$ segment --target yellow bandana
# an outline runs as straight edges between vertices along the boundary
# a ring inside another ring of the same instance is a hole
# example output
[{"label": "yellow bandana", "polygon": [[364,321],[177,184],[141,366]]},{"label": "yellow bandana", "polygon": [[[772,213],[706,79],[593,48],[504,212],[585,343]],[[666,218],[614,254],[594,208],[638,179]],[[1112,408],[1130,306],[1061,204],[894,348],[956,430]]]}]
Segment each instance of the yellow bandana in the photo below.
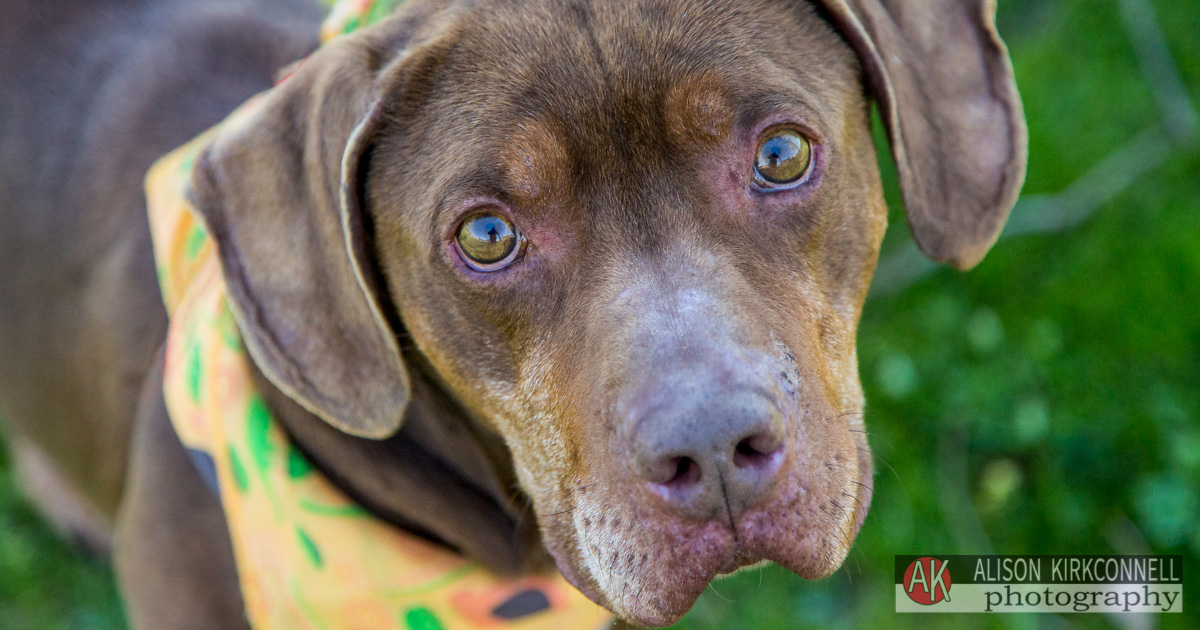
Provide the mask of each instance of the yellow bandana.
[{"label": "yellow bandana", "polygon": [[[446,630],[476,628],[523,630],[597,630],[611,625],[611,615],[585,598],[555,572],[506,582],[472,562],[374,517],[346,496],[308,462],[279,427],[251,382],[249,360],[229,305],[214,246],[181,191],[189,178],[196,154],[215,136],[215,128],[160,160],[148,173],[146,187],[154,250],[164,302],[171,317],[166,346],[164,395],[173,426],[200,471],[218,491],[231,535],[247,616],[255,630]],[[356,0],[340,3],[325,33],[347,32],[347,16],[359,15],[356,26],[365,24],[375,2]],[[258,107],[259,99],[251,99],[217,128],[240,124]]]}]

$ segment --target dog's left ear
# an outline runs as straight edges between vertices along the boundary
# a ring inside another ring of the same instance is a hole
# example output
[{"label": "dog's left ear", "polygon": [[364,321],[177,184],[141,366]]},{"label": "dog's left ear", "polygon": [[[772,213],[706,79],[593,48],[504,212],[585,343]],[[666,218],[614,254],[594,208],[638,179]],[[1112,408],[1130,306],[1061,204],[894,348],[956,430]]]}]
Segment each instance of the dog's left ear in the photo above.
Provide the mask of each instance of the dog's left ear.
[{"label": "dog's left ear", "polygon": [[364,206],[365,173],[378,132],[393,119],[383,110],[384,94],[392,92],[411,72],[417,29],[429,20],[413,13],[333,42],[310,57],[288,79],[268,93],[246,121],[225,126],[199,156],[192,177],[190,195],[216,245],[231,308],[252,359],[269,381],[311,412],[345,433],[372,438],[385,438],[400,427],[411,392],[409,377],[386,308],[389,299],[375,262],[368,210]]},{"label": "dog's left ear", "polygon": [[1008,54],[994,26],[995,0],[819,0],[860,59],[886,125],[898,171],[909,223],[917,244],[931,258],[965,269],[975,266],[997,239],[1023,183],[1027,157],[1027,129]]}]

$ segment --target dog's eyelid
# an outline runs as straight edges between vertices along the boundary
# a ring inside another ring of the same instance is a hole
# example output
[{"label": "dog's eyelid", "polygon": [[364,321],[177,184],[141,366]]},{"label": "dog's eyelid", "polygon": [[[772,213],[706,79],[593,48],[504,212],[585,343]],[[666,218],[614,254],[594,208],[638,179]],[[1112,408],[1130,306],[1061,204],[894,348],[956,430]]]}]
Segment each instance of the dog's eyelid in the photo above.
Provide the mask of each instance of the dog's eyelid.
[{"label": "dog's eyelid", "polygon": [[750,135],[755,136],[771,126],[787,123],[797,126],[814,142],[822,142],[825,135],[820,130],[829,128],[830,122],[822,108],[815,106],[797,89],[763,91],[752,94],[743,100],[737,120],[738,126]]},{"label": "dog's eyelid", "polygon": [[469,180],[463,177],[451,177],[451,184],[438,192],[434,202],[432,215],[430,219],[430,228],[438,240],[446,240],[452,237],[462,220],[479,209],[493,207],[501,209],[509,220],[515,219],[507,196],[495,186],[485,183],[481,185],[472,185],[473,179]]},{"label": "dog's eyelid", "polygon": [[821,130],[825,126],[822,121],[804,113],[797,108],[780,108],[755,118],[746,127],[747,140],[757,145],[767,132],[782,128],[792,128],[803,134],[814,146],[824,143],[826,136]]}]

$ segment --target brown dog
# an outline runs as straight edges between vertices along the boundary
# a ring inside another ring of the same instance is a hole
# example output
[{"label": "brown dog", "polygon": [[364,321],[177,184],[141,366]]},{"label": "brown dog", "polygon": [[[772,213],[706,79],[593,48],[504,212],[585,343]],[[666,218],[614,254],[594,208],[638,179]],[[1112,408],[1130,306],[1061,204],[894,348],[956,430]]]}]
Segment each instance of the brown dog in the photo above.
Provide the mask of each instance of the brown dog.
[{"label": "brown dog", "polygon": [[[667,625],[682,616],[714,577],[768,559],[811,579],[829,575],[844,558],[871,502],[871,458],[863,432],[854,335],[886,223],[866,90],[881,104],[915,239],[930,257],[967,269],[994,241],[1021,185],[1026,133],[1010,67],[987,0],[415,0],[393,19],[322,48],[270,95],[256,125],[219,138],[199,162],[191,193],[218,246],[231,302],[270,408],[314,463],[375,514],[510,575],[553,561],[586,595],[636,624]],[[65,528],[102,542],[115,530],[117,571],[136,628],[232,628],[245,624],[221,507],[188,461],[166,418],[154,355],[166,327],[154,275],[139,183],[151,160],[212,123],[314,45],[315,13],[280,0],[93,4],[63,0],[46,7],[19,1],[0,10],[0,397],[17,458],[41,505]]]}]

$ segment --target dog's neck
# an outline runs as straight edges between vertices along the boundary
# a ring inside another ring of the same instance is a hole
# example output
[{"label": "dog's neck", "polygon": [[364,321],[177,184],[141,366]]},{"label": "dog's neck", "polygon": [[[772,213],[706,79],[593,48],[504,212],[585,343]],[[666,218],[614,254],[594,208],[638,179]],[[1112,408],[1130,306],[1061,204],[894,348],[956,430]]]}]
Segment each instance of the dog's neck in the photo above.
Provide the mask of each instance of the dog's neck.
[{"label": "dog's neck", "polygon": [[291,439],[336,486],[377,516],[401,528],[447,546],[498,573],[510,575],[546,567],[550,561],[542,545],[535,518],[524,494],[518,490],[509,453],[498,435],[471,419],[442,389],[419,356],[406,357],[412,381],[412,397],[402,429],[393,437],[380,441],[353,437],[337,430],[310,413],[271,384],[256,368],[254,372],[255,384]]}]

